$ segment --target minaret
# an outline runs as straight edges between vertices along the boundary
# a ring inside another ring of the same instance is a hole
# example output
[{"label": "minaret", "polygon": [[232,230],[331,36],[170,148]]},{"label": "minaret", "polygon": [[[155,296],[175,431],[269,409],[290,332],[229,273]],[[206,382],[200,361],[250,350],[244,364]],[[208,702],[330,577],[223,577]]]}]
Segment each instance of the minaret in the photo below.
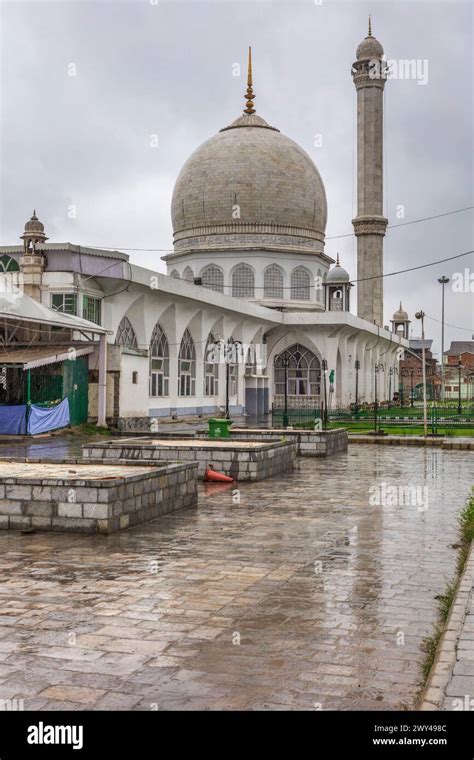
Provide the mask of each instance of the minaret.
[{"label": "minaret", "polygon": [[19,237],[23,240],[23,253],[20,260],[20,267],[22,274],[24,292],[31,297],[39,301],[41,300],[41,291],[42,275],[46,265],[45,251],[39,250],[37,246],[45,243],[48,239],[44,231],[44,226],[36,215],[36,211],[34,211],[30,220],[26,222],[23,234]]},{"label": "minaret", "polygon": [[357,244],[358,316],[372,323],[383,326],[383,241],[388,220],[383,216],[383,94],[386,77],[386,63],[382,59],[384,51],[382,46],[372,35],[370,15],[368,35],[357,48],[356,59],[352,69],[352,75],[357,94],[357,215],[353,221]]}]

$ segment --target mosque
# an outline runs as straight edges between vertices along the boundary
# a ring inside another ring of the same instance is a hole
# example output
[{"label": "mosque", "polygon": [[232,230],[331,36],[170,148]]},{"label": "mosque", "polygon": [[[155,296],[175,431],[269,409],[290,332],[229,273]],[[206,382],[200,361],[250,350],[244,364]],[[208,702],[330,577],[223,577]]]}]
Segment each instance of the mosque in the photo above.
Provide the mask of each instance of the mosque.
[{"label": "mosque", "polygon": [[[351,73],[357,93],[357,216],[352,220],[357,243],[357,275],[352,282],[347,271],[324,252],[327,206],[324,183],[312,159],[301,147],[256,112],[250,50],[244,112],[195,150],[179,172],[172,198],[173,252],[165,256],[167,275],[135,265],[124,252],[89,248],[72,243],[48,242],[44,226],[35,213],[25,225],[21,245],[0,247],[1,276],[21,284],[21,295],[14,310],[19,322],[30,312],[29,329],[13,333],[0,326],[0,372],[14,349],[18,367],[62,375],[74,349],[83,364],[82,387],[87,387],[87,418],[131,430],[149,429],[150,419],[226,413],[261,419],[285,400],[291,407],[320,408],[325,393],[332,408],[373,401],[378,374],[378,401],[388,398],[388,374],[409,342],[395,315],[390,330],[383,322],[383,244],[387,221],[383,213],[383,93],[386,82],[382,45],[373,37],[369,22],[368,36],[359,44]],[[3,298],[0,319],[9,317]],[[31,332],[31,322],[35,320],[44,328]],[[352,291],[357,283],[357,317]],[[378,63],[376,77],[371,65]]]}]

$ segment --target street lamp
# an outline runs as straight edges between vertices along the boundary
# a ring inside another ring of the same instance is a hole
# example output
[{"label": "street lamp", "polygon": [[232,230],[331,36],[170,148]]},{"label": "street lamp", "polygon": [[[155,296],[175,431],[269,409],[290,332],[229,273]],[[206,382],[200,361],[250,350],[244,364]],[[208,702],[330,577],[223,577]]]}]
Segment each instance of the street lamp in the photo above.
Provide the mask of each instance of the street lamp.
[{"label": "street lamp", "polygon": [[444,401],[445,400],[444,387],[444,327],[445,305],[445,286],[449,281],[449,277],[443,276],[438,279],[438,283],[442,284],[442,315],[441,342],[441,400]]},{"label": "street lamp", "polygon": [[327,404],[327,383],[326,378],[328,367],[327,360],[323,358],[322,363],[323,380],[324,398],[324,411],[323,418],[324,428],[327,428],[328,417]]},{"label": "street lamp", "polygon": [[376,363],[374,368],[375,370],[375,392],[374,415],[374,431],[377,432],[377,425],[378,403],[378,385],[377,381],[379,372],[384,370],[384,365],[381,363]]},{"label": "street lamp", "polygon": [[288,417],[288,372],[289,360],[288,353],[286,350],[283,355],[282,362],[283,362],[285,382],[284,383],[284,404],[283,427],[287,429],[289,420]]},{"label": "street lamp", "polygon": [[411,403],[411,407],[415,406],[414,405],[414,376],[415,372],[414,368],[410,368],[411,384],[411,389],[410,393]]},{"label": "street lamp", "polygon": [[426,375],[425,352],[425,344],[424,321],[425,313],[422,311],[420,311],[415,314],[416,318],[421,320],[422,329],[421,333],[422,339],[422,371],[423,393],[423,408],[424,430],[424,436],[427,437],[427,410],[426,387]]},{"label": "street lamp", "polygon": [[355,369],[356,373],[355,380],[355,412],[357,415],[358,411],[358,375],[360,367],[360,362],[356,358],[355,363]]},{"label": "street lamp", "polygon": [[461,415],[462,413],[461,386],[461,370],[463,367],[461,360],[462,359],[458,359],[457,367],[458,369],[458,414]]}]

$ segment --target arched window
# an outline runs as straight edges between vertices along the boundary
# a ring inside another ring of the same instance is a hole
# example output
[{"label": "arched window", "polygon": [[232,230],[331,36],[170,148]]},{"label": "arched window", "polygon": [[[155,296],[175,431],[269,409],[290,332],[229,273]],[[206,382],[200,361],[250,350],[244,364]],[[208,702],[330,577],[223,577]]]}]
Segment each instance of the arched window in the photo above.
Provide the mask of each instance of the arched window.
[{"label": "arched window", "polygon": [[287,382],[287,392],[289,396],[320,396],[321,380],[321,370],[320,361],[314,353],[299,344],[295,344],[274,358],[274,372],[275,394],[283,396],[285,392],[285,375]]},{"label": "arched window", "polygon": [[249,266],[245,264],[240,264],[235,269],[232,276],[232,296],[244,298],[254,298],[254,284],[255,278],[253,269]]},{"label": "arched window", "polygon": [[158,322],[153,331],[150,346],[150,396],[154,397],[169,396],[169,348],[166,336],[160,324]]},{"label": "arched window", "polygon": [[183,279],[187,281],[193,282],[194,278],[194,274],[192,269],[188,266],[184,269],[183,275]]},{"label": "arched window", "polygon": [[124,346],[136,349],[138,348],[136,335],[134,330],[128,318],[124,316],[121,321],[118,328],[115,343],[118,345]]},{"label": "arched window", "polygon": [[294,269],[291,274],[291,300],[310,300],[311,275],[305,267],[299,266]]},{"label": "arched window", "polygon": [[179,272],[175,269],[173,269],[170,274],[171,277],[178,279],[180,279],[180,277]]},{"label": "arched window", "polygon": [[283,299],[283,271],[280,266],[273,264],[265,269],[264,276],[264,297],[269,298],[276,298]]},{"label": "arched window", "polygon": [[0,257],[0,273],[12,272],[16,272],[21,271],[18,262],[14,259],[5,254]]},{"label": "arched window", "polygon": [[204,396],[218,396],[219,364],[218,358],[219,354],[218,345],[213,335],[210,333],[206,344],[204,360]]},{"label": "arched window", "polygon": [[182,337],[178,359],[178,396],[195,396],[196,360],[196,355],[194,343],[191,334],[187,328]]},{"label": "arched window", "polygon": [[218,267],[212,264],[205,267],[201,274],[202,280],[202,285],[217,292],[224,293],[224,278],[223,271]]}]

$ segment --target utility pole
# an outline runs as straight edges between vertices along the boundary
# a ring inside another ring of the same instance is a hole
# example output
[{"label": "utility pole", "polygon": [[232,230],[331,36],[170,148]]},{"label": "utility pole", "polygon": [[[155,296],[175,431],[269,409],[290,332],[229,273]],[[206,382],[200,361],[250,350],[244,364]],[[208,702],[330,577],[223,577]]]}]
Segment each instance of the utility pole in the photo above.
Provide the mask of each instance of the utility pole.
[{"label": "utility pole", "polygon": [[444,331],[445,309],[445,285],[450,281],[448,277],[443,276],[438,279],[438,283],[442,284],[442,312],[441,345],[441,399],[444,403],[445,398],[444,387]]},{"label": "utility pole", "polygon": [[427,410],[426,387],[426,376],[425,353],[425,344],[424,321],[425,313],[422,311],[420,311],[415,314],[416,318],[421,320],[422,330],[421,329],[422,343],[422,371],[423,393],[423,407],[424,429],[424,436],[427,437]]}]

